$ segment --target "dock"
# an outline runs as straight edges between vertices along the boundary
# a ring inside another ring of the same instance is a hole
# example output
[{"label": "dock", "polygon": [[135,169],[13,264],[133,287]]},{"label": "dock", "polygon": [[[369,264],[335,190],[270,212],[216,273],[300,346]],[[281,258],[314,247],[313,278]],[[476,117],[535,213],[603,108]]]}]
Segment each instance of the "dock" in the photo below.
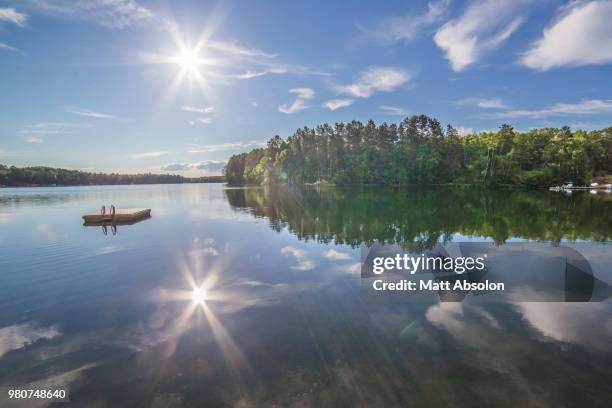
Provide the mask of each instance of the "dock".
[{"label": "dock", "polygon": [[117,209],[110,212],[102,212],[83,215],[84,224],[101,224],[105,223],[124,224],[131,224],[143,219],[149,218],[151,215],[151,209],[147,208],[131,208],[127,209]]}]

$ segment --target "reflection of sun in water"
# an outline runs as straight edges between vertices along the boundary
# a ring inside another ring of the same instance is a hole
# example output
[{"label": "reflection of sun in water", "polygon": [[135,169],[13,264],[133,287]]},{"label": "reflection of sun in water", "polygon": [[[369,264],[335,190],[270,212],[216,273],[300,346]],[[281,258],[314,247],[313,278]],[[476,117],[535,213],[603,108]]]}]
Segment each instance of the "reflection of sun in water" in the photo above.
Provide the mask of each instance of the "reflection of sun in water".
[{"label": "reflection of sun in water", "polygon": [[192,299],[194,303],[199,304],[204,304],[204,301],[205,303],[207,297],[207,293],[205,289],[201,287],[197,288],[197,287],[193,289],[192,294]]}]

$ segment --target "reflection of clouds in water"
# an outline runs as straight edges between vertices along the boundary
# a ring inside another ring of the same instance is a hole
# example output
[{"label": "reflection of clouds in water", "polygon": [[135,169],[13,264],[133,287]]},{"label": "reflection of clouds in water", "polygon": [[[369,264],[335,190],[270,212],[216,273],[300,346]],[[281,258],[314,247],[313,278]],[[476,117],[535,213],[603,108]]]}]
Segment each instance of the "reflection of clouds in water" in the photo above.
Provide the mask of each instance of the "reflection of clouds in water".
[{"label": "reflection of clouds in water", "polygon": [[27,324],[10,326],[0,329],[0,357],[10,351],[19,349],[29,345],[40,339],[51,339],[62,334],[54,327],[47,327],[39,328],[33,327]]},{"label": "reflection of clouds in water", "polygon": [[344,264],[337,264],[333,265],[331,269],[335,271],[338,271],[346,274],[353,275],[360,275],[361,271],[361,263],[359,262],[354,262],[356,263]]},{"label": "reflection of clouds in water", "polygon": [[307,257],[307,252],[301,249],[291,246],[286,246],[280,249],[280,253],[285,256],[293,256],[296,260],[298,264],[291,266],[291,269],[304,271],[313,269],[316,266],[314,262]]},{"label": "reflection of clouds in water", "polygon": [[515,304],[516,309],[521,312],[525,320],[534,328],[547,338],[563,342],[567,342],[598,349],[604,351],[609,350],[612,337],[612,311],[609,303],[561,303],[525,302]]},{"label": "reflection of clouds in water", "polygon": [[442,302],[430,307],[426,313],[426,318],[434,325],[444,329],[457,340],[464,342],[466,345],[477,348],[482,347],[490,347],[498,337],[500,326],[498,321],[487,311],[477,306],[471,305],[467,305],[463,302]]},{"label": "reflection of clouds in water", "polygon": [[352,259],[351,255],[344,252],[337,251],[333,249],[329,249],[329,250],[322,252],[322,256],[328,259],[337,261],[346,260],[350,260]]},{"label": "reflection of clouds in water", "polygon": [[9,223],[12,217],[10,213],[0,212],[0,224]]},{"label": "reflection of clouds in water", "polygon": [[100,255],[104,255],[121,251],[126,249],[118,246],[110,245],[109,246],[105,246],[97,249],[92,252],[94,256]]},{"label": "reflection of clouds in water", "polygon": [[[47,390],[57,390],[62,389],[67,390],[67,396],[69,399],[69,390],[71,389],[71,385],[75,382],[88,370],[96,366],[96,364],[87,364],[75,369],[63,372],[63,373],[50,376],[41,380],[31,382],[20,387],[20,389]],[[21,399],[4,400],[0,399],[3,407],[9,407],[13,406],[18,407],[40,407],[49,406],[48,401],[43,398],[39,399],[33,398],[26,400]],[[1,398],[7,398],[8,389],[13,388],[11,385],[6,387],[0,387]]]}]

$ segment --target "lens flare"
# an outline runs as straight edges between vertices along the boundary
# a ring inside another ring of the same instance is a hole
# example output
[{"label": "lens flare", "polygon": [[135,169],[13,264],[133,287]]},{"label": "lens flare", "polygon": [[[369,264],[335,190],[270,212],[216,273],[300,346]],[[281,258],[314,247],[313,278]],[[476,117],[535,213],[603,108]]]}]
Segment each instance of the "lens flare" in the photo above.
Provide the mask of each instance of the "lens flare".
[{"label": "lens flare", "polygon": [[200,287],[201,288],[195,288],[192,293],[192,299],[194,303],[198,304],[202,304],[206,301],[207,295],[207,294],[206,290]]}]

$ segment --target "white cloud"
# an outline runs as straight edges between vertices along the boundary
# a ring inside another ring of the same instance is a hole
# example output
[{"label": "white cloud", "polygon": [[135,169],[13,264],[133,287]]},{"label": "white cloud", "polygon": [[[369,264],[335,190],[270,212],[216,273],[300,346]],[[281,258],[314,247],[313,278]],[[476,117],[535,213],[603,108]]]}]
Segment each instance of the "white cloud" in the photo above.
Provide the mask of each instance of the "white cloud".
[{"label": "white cloud", "polygon": [[32,144],[39,144],[44,143],[44,140],[42,138],[34,136],[30,136],[25,139],[26,142]]},{"label": "white cloud", "polygon": [[161,166],[159,170],[166,171],[182,171],[201,170],[211,172],[221,172],[226,163],[225,161],[208,160],[196,163],[172,163]]},{"label": "white cloud", "polygon": [[311,99],[314,97],[315,93],[311,88],[294,88],[289,90],[290,93],[292,93],[296,94],[298,98],[303,99]]},{"label": "white cloud", "polygon": [[71,113],[77,115],[88,117],[103,119],[118,119],[118,117],[110,114],[98,112],[92,110],[75,107],[66,107],[65,110],[67,113]]},{"label": "white cloud", "polygon": [[415,15],[409,14],[404,16],[385,18],[374,28],[370,29],[359,26],[359,28],[362,32],[364,39],[370,39],[384,44],[388,44],[400,41],[407,43],[413,41],[422,30],[431,25],[439,21],[448,13],[451,0],[441,0],[437,1],[432,1],[427,4],[428,8],[427,12]]},{"label": "white cloud", "polygon": [[251,105],[254,107],[258,107],[258,103],[255,101],[251,101]]},{"label": "white cloud", "polygon": [[182,111],[206,114],[214,113],[215,109],[214,107],[199,107],[191,106],[185,105],[187,106],[182,106],[181,109]]},{"label": "white cloud", "polygon": [[300,111],[304,109],[308,108],[306,101],[311,99],[315,96],[315,91],[310,88],[294,88],[289,90],[290,93],[296,94],[296,99],[291,105],[285,104],[279,106],[278,108],[280,112],[288,114],[292,114]]},{"label": "white cloud", "polygon": [[203,117],[195,120],[190,120],[188,123],[193,126],[194,126],[198,124],[206,124],[204,125],[211,124],[212,122],[212,118],[207,117]]},{"label": "white cloud", "polygon": [[136,160],[151,158],[155,158],[163,156],[169,153],[170,152],[162,151],[152,151],[148,152],[137,153],[130,155],[130,158]]},{"label": "white cloud", "polygon": [[50,122],[42,123],[28,125],[24,125],[18,133],[25,135],[25,141],[28,143],[37,144],[44,143],[44,138],[48,136],[70,134],[75,129],[92,127],[91,125],[86,123],[71,123]]},{"label": "white cloud", "polygon": [[6,22],[14,24],[23,27],[27,21],[28,15],[17,11],[13,8],[0,8],[0,22]]},{"label": "white cloud", "polygon": [[383,114],[393,116],[405,116],[409,113],[407,111],[400,107],[391,106],[387,105],[382,105],[384,106],[380,106],[380,108]]},{"label": "white cloud", "polygon": [[380,91],[389,92],[396,89],[411,79],[411,75],[400,69],[395,68],[377,67],[372,67],[360,73],[358,80],[354,84],[334,86],[338,92],[347,93],[355,97],[359,97],[366,98],[371,96],[376,92]]},{"label": "white cloud", "polygon": [[260,58],[271,59],[276,58],[276,54],[269,53],[255,48],[251,48],[245,47],[235,42],[228,42],[212,40],[208,40],[205,45],[206,48],[213,49],[222,52],[226,54],[232,54],[237,56],[248,57],[256,57]]},{"label": "white cloud", "polygon": [[453,71],[462,71],[479,60],[484,54],[497,48],[514,33],[523,22],[524,17],[519,14],[525,4],[530,3],[524,0],[508,1],[490,0],[478,1],[472,1],[460,17],[449,21],[436,32],[434,39],[436,45],[445,51],[446,57],[450,62]]},{"label": "white cloud", "polygon": [[502,99],[498,98],[464,98],[466,99],[459,100],[456,104],[463,105],[467,105],[476,106],[480,108],[487,109],[507,109],[508,107],[503,101]]},{"label": "white cloud", "polygon": [[77,1],[73,0],[25,0],[20,4],[35,11],[57,16],[93,22],[93,23],[110,28],[117,28],[121,29],[149,21],[155,16],[150,9],[140,5],[136,0],[81,0]]},{"label": "white cloud", "polygon": [[291,269],[303,271],[309,270],[315,268],[315,263],[307,258],[307,252],[301,249],[296,248],[292,246],[286,246],[281,249],[280,252],[282,255],[295,257],[297,264],[292,266],[291,265]]},{"label": "white cloud", "polygon": [[473,128],[468,128],[459,126],[455,128],[460,136],[465,136],[473,134],[475,134],[475,132]]},{"label": "white cloud", "polygon": [[332,111],[352,105],[354,103],[354,99],[334,99],[332,100],[326,101],[322,106]]},{"label": "white cloud", "polygon": [[601,100],[594,99],[590,100],[583,100],[577,103],[558,103],[551,106],[540,109],[528,110],[509,110],[492,115],[497,118],[503,119],[524,118],[535,119],[558,116],[577,116],[588,115],[607,114],[612,113],[612,100]]},{"label": "white cloud", "polygon": [[581,2],[570,3],[570,7],[563,9],[563,16],[551,26],[544,30],[542,38],[535,42],[530,49],[520,57],[519,63],[527,67],[542,71],[548,70],[556,67],[601,64],[612,62],[612,7],[612,1],[592,1],[587,3]]},{"label": "white cloud", "polygon": [[221,151],[230,150],[236,150],[249,148],[260,147],[265,145],[265,141],[244,141],[242,142],[235,142],[216,144],[210,144],[206,145],[202,144],[189,144],[187,152],[191,153],[204,153]]}]

